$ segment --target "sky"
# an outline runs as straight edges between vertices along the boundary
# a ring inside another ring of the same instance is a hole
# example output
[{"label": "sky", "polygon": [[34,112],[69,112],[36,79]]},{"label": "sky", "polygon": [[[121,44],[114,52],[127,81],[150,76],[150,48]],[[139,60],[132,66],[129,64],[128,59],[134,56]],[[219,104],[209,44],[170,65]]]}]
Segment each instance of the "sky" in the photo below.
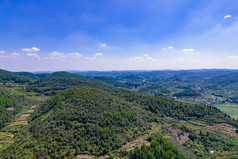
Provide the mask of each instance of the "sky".
[{"label": "sky", "polygon": [[219,68],[238,69],[238,0],[232,0],[131,0],[49,0],[45,1],[39,0],[0,0],[0,69],[12,71],[58,71],[77,70],[81,71],[94,70],[100,71],[123,70],[156,70],[173,69],[177,70],[184,69]]}]

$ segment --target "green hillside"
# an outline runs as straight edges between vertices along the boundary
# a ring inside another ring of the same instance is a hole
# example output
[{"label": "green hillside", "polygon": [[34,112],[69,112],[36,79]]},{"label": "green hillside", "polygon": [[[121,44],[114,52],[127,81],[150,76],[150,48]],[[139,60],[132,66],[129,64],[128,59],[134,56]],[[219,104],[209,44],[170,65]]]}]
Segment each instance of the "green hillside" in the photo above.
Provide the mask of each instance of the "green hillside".
[{"label": "green hillside", "polygon": [[[238,122],[219,110],[215,107],[204,104],[197,104],[190,102],[177,101],[166,97],[147,95],[140,93],[114,87],[112,85],[119,87],[122,86],[136,90],[135,84],[146,89],[161,89],[161,91],[170,84],[170,89],[184,95],[200,92],[198,88],[190,87],[193,83],[187,82],[185,77],[173,76],[167,81],[170,83],[163,82],[167,78],[156,78],[153,73],[152,79],[147,72],[144,77],[142,72],[137,79],[134,75],[122,75],[119,77],[121,82],[117,81],[118,77],[101,77],[87,78],[65,72],[59,72],[50,74],[41,74],[34,78],[35,74],[27,73],[20,74],[32,79],[23,84],[16,84],[6,88],[3,81],[0,90],[0,117],[1,122],[0,137],[0,158],[70,158],[95,157],[106,156],[112,158],[139,158],[143,159],[160,158],[222,158],[236,158],[238,150],[238,133],[237,135]],[[146,83],[143,77],[150,78],[151,86],[146,88]],[[25,125],[17,126],[18,121],[24,121]],[[23,120],[22,114],[29,115]],[[189,77],[189,73],[185,73],[185,75]],[[193,74],[194,79],[198,78]],[[138,81],[133,83],[133,79]],[[37,107],[32,105],[37,103]],[[152,85],[154,83],[158,85]]]},{"label": "green hillside", "polygon": [[6,124],[13,120],[16,114],[20,112],[20,111],[34,103],[34,100],[29,99],[29,98],[24,95],[20,95],[15,93],[11,93],[9,89],[2,87],[4,86],[0,86],[0,123],[0,129],[6,126]]},{"label": "green hillside", "polygon": [[[30,83],[26,86],[26,90],[29,92],[35,92],[39,94],[49,95],[53,95],[57,93],[58,91],[62,90],[76,86],[89,86],[99,88],[107,88],[107,90],[109,86],[105,84],[91,80],[81,77],[76,78],[66,77],[45,77],[34,82]],[[109,89],[113,89],[112,87]]]},{"label": "green hillside", "polygon": [[[21,156],[31,158],[34,156],[39,158],[45,156],[53,158],[60,158],[85,154],[90,154],[96,156],[104,155],[119,149],[128,142],[133,140],[141,136],[151,129],[151,123],[155,122],[165,126],[167,132],[166,125],[170,127],[180,121],[194,122],[199,121],[211,125],[215,123],[226,123],[237,126],[237,122],[233,121],[226,115],[215,108],[210,106],[188,103],[177,102],[168,98],[151,96],[125,91],[107,91],[105,89],[86,87],[74,87],[61,92],[57,94],[38,108],[32,118],[32,121],[28,129],[23,132],[17,134],[13,144],[3,151],[3,155]],[[200,139],[190,135],[192,144]],[[185,127],[184,132],[196,133],[193,130]],[[208,156],[208,152],[203,152],[202,156]],[[19,143],[17,147],[14,143]],[[152,138],[157,137],[152,135]]]},{"label": "green hillside", "polygon": [[5,70],[1,70],[0,68],[0,82],[3,83],[7,83],[11,82],[16,83],[26,83],[30,81],[29,79],[23,76],[21,76],[12,72],[7,71]]}]

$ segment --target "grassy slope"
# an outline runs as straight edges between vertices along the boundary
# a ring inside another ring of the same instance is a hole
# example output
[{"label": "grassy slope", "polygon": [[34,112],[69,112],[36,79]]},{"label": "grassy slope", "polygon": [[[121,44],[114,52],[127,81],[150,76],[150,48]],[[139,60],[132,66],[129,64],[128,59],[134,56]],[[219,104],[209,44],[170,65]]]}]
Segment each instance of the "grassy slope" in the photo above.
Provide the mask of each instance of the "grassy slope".
[{"label": "grassy slope", "polygon": [[222,111],[226,113],[230,116],[236,120],[238,120],[238,104],[223,104],[221,105],[216,105],[217,108]]}]

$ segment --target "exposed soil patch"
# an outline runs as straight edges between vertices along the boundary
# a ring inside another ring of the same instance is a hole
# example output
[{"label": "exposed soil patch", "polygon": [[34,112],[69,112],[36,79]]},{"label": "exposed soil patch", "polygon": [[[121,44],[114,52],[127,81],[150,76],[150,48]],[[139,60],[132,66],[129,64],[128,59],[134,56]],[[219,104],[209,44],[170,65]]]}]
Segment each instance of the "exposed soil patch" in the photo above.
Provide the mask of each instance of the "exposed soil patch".
[{"label": "exposed soil patch", "polygon": [[27,109],[26,113],[33,113],[35,111],[32,109],[28,110]]},{"label": "exposed soil patch", "polygon": [[24,117],[22,118],[17,119],[17,121],[21,121],[26,120],[28,119]]},{"label": "exposed soil patch", "polygon": [[109,155],[106,155],[98,157],[98,159],[108,159],[109,157]]},{"label": "exposed soil patch", "polygon": [[146,141],[144,137],[139,137],[139,138],[133,141],[129,142],[125,145],[122,147],[126,149],[126,151],[129,151],[133,149],[138,146],[139,147],[141,147],[144,143],[146,146],[150,146],[150,143],[147,141]]},{"label": "exposed soil patch", "polygon": [[21,118],[28,117],[32,114],[24,114],[19,117]]},{"label": "exposed soil patch", "polygon": [[91,159],[95,157],[96,156],[90,155],[85,154],[83,155],[78,155],[77,154],[76,159]]},{"label": "exposed soil patch", "polygon": [[10,126],[23,125],[21,124],[26,125],[28,124],[28,121],[24,121],[26,120],[22,121],[18,121],[14,122],[9,125]]},{"label": "exposed soil patch", "polygon": [[222,124],[216,124],[212,126],[207,126],[208,129],[213,130],[218,130],[227,135],[231,137],[234,137],[238,139],[238,134],[236,132],[236,128],[230,125],[225,123],[220,123]]},{"label": "exposed soil patch", "polygon": [[13,108],[8,108],[5,110],[9,111],[13,111],[15,109]]},{"label": "exposed soil patch", "polygon": [[181,129],[172,127],[170,128],[169,129],[169,133],[171,133],[180,144],[182,144],[189,140],[189,133],[187,132],[183,132]]}]

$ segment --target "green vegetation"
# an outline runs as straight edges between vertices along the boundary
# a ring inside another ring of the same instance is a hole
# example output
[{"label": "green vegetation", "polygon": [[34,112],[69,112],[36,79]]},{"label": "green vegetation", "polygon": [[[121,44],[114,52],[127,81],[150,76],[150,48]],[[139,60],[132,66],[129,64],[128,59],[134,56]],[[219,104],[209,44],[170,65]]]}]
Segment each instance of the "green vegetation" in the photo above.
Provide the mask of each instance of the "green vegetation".
[{"label": "green vegetation", "polygon": [[159,136],[152,141],[150,146],[148,147],[147,148],[144,144],[141,148],[137,147],[133,150],[130,152],[129,157],[131,159],[156,159],[160,158],[167,159],[187,159],[187,157],[186,157],[178,151],[178,150],[173,144],[169,142],[161,136]]},{"label": "green vegetation", "polygon": [[13,82],[14,83],[25,83],[30,81],[29,79],[22,76],[20,76],[14,73],[8,71],[2,70],[0,68],[0,82],[5,83]]},{"label": "green vegetation", "polygon": [[184,90],[174,94],[173,95],[177,97],[190,97],[197,96],[201,95],[192,89],[186,89]]},{"label": "green vegetation", "polygon": [[59,91],[62,90],[76,86],[89,86],[99,88],[108,87],[107,85],[94,81],[86,79],[81,77],[77,78],[57,77],[46,77],[32,83],[28,83],[30,84],[26,86],[26,90],[29,92],[34,92],[38,94],[39,95],[45,95],[50,96],[55,94]]},{"label": "green vegetation", "polygon": [[[238,150],[238,121],[234,120],[236,115],[237,89],[235,72],[210,70],[211,71],[176,71],[132,72],[95,72],[83,73],[90,76],[86,78],[72,73],[62,72],[35,74],[26,72],[14,73],[5,71],[0,78],[0,158],[74,158],[78,155],[92,155],[96,157],[107,155],[117,158],[213,158],[236,158]],[[218,82],[222,75],[221,79],[232,78],[229,82]],[[218,104],[214,108],[214,103],[228,103],[223,105]],[[21,82],[13,79],[28,79]],[[147,143],[147,147],[139,142]],[[127,146],[131,143],[136,146]]]},{"label": "green vegetation", "polygon": [[14,94],[16,93],[11,93],[8,89],[1,86],[0,87],[0,124],[0,129],[6,126],[6,124],[14,120],[16,114],[17,114],[23,110],[23,109],[28,107],[36,101],[32,100],[24,95]]},{"label": "green vegetation", "polygon": [[238,104],[223,104],[221,105],[216,105],[216,107],[220,110],[224,112],[233,118],[233,119],[238,120]]}]

